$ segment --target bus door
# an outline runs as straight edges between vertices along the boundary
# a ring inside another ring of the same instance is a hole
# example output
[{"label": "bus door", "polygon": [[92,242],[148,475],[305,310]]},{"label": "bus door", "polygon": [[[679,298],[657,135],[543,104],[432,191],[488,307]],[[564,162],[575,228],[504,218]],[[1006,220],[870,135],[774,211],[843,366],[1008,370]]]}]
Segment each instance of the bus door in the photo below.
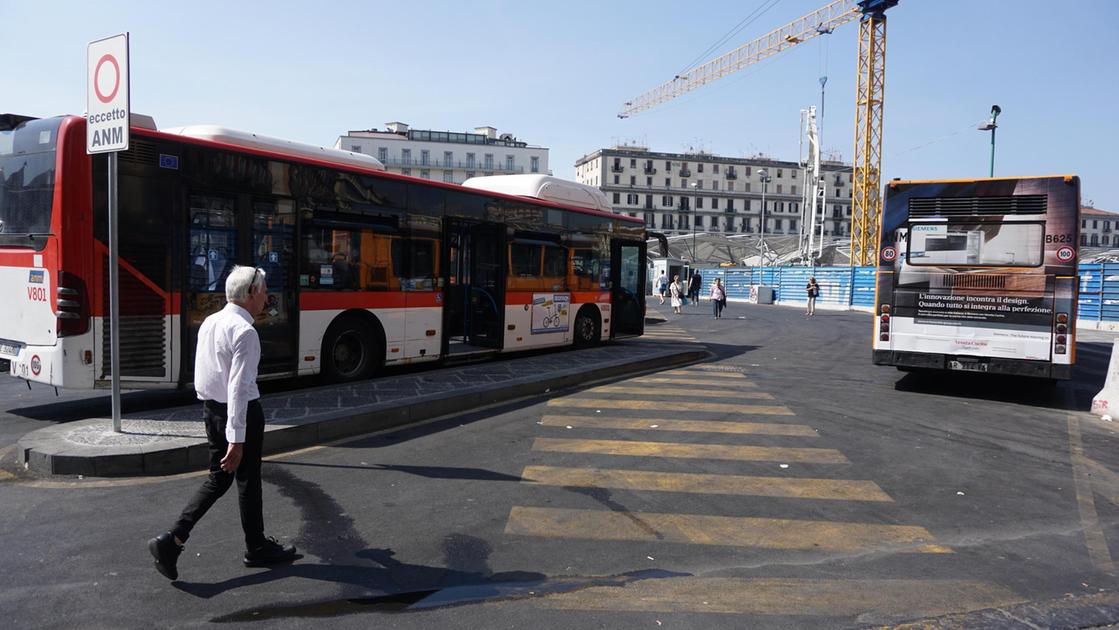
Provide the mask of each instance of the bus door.
[{"label": "bus door", "polygon": [[193,361],[198,331],[204,318],[225,306],[225,281],[235,264],[260,266],[266,273],[269,299],[264,311],[255,321],[261,344],[260,374],[294,374],[296,367],[295,345],[296,323],[294,276],[294,212],[291,200],[277,199],[266,200],[211,193],[189,193],[187,197],[188,243],[186,280],[183,298],[184,304],[182,381],[187,382],[193,378]]},{"label": "bus door", "polygon": [[646,243],[642,241],[627,241],[616,239],[611,241],[612,318],[611,337],[642,336],[644,327],[646,271]]},{"label": "bus door", "polygon": [[258,315],[255,322],[261,342],[260,374],[296,373],[296,355],[297,321],[298,314],[295,281],[295,216],[293,200],[280,198],[266,199],[255,198],[252,202],[252,257],[254,265],[266,273],[268,301],[262,314]]},{"label": "bus door", "polygon": [[445,223],[447,245],[444,249],[444,355],[450,355],[501,348],[503,344],[504,310],[504,227],[498,224],[448,219]]}]

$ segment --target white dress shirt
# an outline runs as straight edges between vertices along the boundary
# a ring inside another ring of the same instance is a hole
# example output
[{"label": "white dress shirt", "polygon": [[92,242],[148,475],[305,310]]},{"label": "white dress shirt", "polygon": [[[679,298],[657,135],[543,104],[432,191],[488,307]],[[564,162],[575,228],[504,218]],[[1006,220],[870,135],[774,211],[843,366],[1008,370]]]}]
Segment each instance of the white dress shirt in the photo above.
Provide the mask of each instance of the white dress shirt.
[{"label": "white dress shirt", "polygon": [[245,442],[247,404],[260,397],[256,382],[261,353],[258,335],[252,324],[253,319],[247,310],[233,303],[227,303],[223,309],[207,317],[199,328],[194,369],[194,383],[198,399],[214,401],[227,404],[226,440],[231,443],[241,443]]}]

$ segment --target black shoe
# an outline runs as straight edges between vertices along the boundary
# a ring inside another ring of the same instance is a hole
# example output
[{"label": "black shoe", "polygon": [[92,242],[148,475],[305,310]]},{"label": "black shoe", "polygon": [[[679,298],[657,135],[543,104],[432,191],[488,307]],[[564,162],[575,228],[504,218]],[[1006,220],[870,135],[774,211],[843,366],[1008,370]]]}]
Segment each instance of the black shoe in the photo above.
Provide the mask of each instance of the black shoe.
[{"label": "black shoe", "polygon": [[294,560],[297,555],[295,546],[291,545],[284,546],[272,537],[268,537],[262,545],[245,553],[243,560],[245,566],[250,567],[264,566]]},{"label": "black shoe", "polygon": [[148,547],[151,554],[155,559],[155,566],[159,573],[171,580],[178,579],[177,560],[183,550],[183,546],[177,544],[172,534],[168,532],[149,540]]}]

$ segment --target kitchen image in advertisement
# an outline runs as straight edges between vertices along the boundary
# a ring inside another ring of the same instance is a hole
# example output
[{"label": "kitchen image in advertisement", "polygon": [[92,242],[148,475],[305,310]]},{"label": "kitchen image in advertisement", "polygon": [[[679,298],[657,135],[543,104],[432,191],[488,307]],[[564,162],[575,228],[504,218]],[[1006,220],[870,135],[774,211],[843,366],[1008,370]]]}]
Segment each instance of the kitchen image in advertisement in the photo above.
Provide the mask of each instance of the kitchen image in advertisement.
[{"label": "kitchen image in advertisement", "polygon": [[533,295],[531,314],[531,330],[532,334],[545,333],[564,332],[568,330],[568,326],[570,299],[570,294],[537,293]]}]

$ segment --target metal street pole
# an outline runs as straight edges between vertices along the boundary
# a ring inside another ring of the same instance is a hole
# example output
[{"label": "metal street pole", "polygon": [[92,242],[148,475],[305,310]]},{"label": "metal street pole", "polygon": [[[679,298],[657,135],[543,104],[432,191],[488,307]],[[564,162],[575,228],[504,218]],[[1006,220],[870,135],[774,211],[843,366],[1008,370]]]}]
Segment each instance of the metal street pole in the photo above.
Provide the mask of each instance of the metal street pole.
[{"label": "metal street pole", "polygon": [[120,345],[119,270],[118,207],[118,152],[110,152],[108,156],[109,246],[110,339],[111,355],[111,391],[113,431],[119,434],[122,430],[121,421]]},{"label": "metal street pole", "polygon": [[996,132],[997,126],[992,125],[991,132],[991,139],[990,162],[989,177],[993,179],[994,167],[995,148],[996,136]]},{"label": "metal street pole", "polygon": [[698,216],[698,184],[693,182],[692,186],[693,190],[693,200],[694,202],[692,212],[692,264],[697,265],[696,230],[696,224]]},{"label": "metal street pole", "polygon": [[1001,108],[997,105],[993,105],[991,111],[991,117],[988,122],[978,127],[978,130],[991,132],[991,139],[990,162],[989,177],[993,178],[994,168],[995,142],[996,141],[997,117],[1001,112]]}]

